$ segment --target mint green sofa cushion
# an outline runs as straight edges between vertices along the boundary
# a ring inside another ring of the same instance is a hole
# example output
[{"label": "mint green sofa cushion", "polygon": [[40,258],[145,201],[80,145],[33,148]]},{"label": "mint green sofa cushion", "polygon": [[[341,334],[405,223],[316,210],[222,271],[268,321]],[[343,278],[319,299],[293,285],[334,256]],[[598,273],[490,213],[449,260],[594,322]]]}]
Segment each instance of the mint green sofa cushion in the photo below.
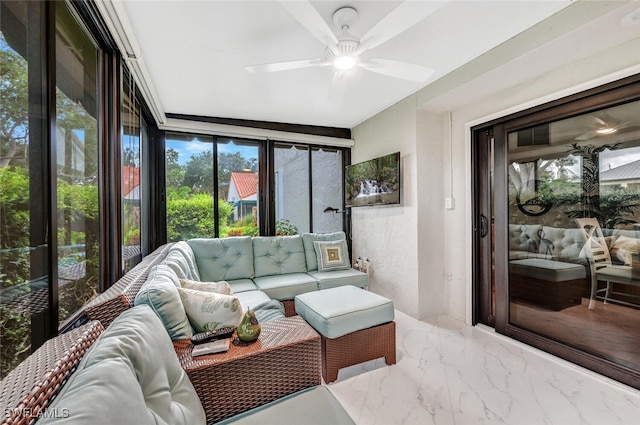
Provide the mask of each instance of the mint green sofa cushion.
[{"label": "mint green sofa cushion", "polygon": [[254,267],[253,248],[251,238],[247,237],[234,237],[214,239],[212,238],[198,238],[187,241],[194,253],[197,267],[202,281],[217,281],[224,280],[229,281],[239,279],[250,279],[254,277]]},{"label": "mint green sofa cushion", "polygon": [[354,286],[344,286],[298,295],[295,299],[295,311],[308,322],[314,329],[327,338],[333,339],[357,331],[393,321],[394,317],[394,307],[392,301],[379,295]]},{"label": "mint green sofa cushion", "polygon": [[164,327],[172,340],[188,339],[194,334],[178,292],[178,288],[180,284],[175,272],[167,265],[159,264],[150,270],[147,280],[140,289],[134,301],[135,306],[143,304],[148,305],[156,314],[160,319]]},{"label": "mint green sofa cushion", "polygon": [[346,236],[344,232],[340,231],[341,232],[325,233],[304,233],[302,236],[307,271],[314,271],[318,269],[317,257],[313,242],[316,241],[333,241],[346,240]]},{"label": "mint green sofa cushion", "polygon": [[50,412],[57,412],[57,418],[42,418],[38,424],[54,424],[61,423],[66,425],[107,424],[205,424],[205,414],[196,392],[179,362],[167,333],[157,331],[163,324],[148,306],[137,306],[122,313],[94,343],[81,360],[76,371],[72,375],[48,408]]},{"label": "mint green sofa cushion", "polygon": [[291,300],[297,295],[312,291],[317,291],[318,287],[317,281],[312,277],[306,273],[292,273],[286,274],[258,277],[253,279],[258,288],[266,293],[270,298],[278,300]]},{"label": "mint green sofa cushion", "polygon": [[347,285],[351,285],[363,288],[369,286],[369,279],[367,274],[357,270],[350,268],[348,269],[323,272],[317,271],[308,272],[316,281],[317,279],[319,290],[326,289]]},{"label": "mint green sofa cushion", "polygon": [[227,281],[231,287],[233,293],[238,293],[248,291],[253,291],[258,289],[253,280],[249,279],[238,279],[234,280]]},{"label": "mint green sofa cushion", "polygon": [[196,280],[197,281],[201,280],[195,260],[195,256],[191,248],[187,242],[179,241],[174,244],[163,261],[163,263],[171,267],[180,279]]},{"label": "mint green sofa cushion", "polygon": [[258,237],[253,238],[253,251],[255,271],[255,277],[259,277],[295,273],[303,273],[307,271],[306,268],[305,255],[301,235],[293,236]]},{"label": "mint green sofa cushion", "polygon": [[215,425],[256,425],[277,424],[332,425],[355,425],[355,423],[326,386],[317,386],[279,399],[275,401],[224,420]]}]

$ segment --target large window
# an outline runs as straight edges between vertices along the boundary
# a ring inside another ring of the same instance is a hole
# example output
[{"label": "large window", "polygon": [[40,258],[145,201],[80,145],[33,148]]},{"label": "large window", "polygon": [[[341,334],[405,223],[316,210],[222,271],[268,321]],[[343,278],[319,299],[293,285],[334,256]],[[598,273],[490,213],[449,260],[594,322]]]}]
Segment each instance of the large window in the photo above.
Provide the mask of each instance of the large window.
[{"label": "large window", "polygon": [[282,144],[275,144],[274,149],[275,199],[276,233],[281,235],[294,234],[309,232],[311,227],[309,210],[310,206],[309,176],[309,155],[310,149],[306,146],[301,146]]},{"label": "large window", "polygon": [[130,78],[125,78],[123,86],[123,98],[121,116],[123,130],[121,158],[122,234],[122,251],[123,273],[129,270],[141,259],[141,228],[141,197],[143,189],[141,182],[141,157],[142,141],[140,105],[136,97],[135,83]]},{"label": "large window", "polygon": [[42,333],[46,333],[46,322],[49,309],[49,269],[48,262],[50,245],[44,231],[49,215],[47,207],[48,192],[44,190],[48,181],[48,170],[45,151],[46,129],[43,100],[38,94],[40,87],[31,83],[41,81],[46,70],[41,67],[41,57],[43,50],[43,33],[44,11],[38,2],[2,2],[0,12],[0,267],[0,379],[30,354],[32,347],[42,343]]},{"label": "large window", "polygon": [[140,186],[139,179],[150,182],[140,158],[144,144],[140,134],[150,134],[142,125],[144,110],[132,80],[124,78],[122,99],[106,87],[118,87],[123,66],[94,9],[84,2],[0,1],[0,379],[24,358],[57,333],[76,325],[82,320],[82,306],[115,281],[140,258],[148,240],[141,230],[147,222],[140,209],[150,214],[149,206],[141,205],[140,195],[149,197]]},{"label": "large window", "polygon": [[258,141],[214,136],[167,133],[165,140],[167,207],[167,226],[168,242],[198,237],[214,237],[301,234],[307,232],[331,232],[344,230],[343,190],[344,149],[270,141]]},{"label": "large window", "polygon": [[64,321],[98,293],[100,288],[100,233],[98,161],[98,50],[63,2],[56,2],[56,166],[58,266],[59,322]]}]

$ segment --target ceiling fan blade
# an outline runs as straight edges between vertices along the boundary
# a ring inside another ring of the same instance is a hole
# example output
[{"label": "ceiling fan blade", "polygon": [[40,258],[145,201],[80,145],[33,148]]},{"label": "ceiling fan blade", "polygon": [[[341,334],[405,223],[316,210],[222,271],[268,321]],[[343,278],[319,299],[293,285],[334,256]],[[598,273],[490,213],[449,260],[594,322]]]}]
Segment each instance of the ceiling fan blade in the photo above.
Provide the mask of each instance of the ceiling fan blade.
[{"label": "ceiling fan blade", "polygon": [[307,1],[280,1],[281,5],[304,27],[319,40],[324,44],[332,47],[338,43],[337,38],[331,29],[313,6]]},{"label": "ceiling fan blade", "polygon": [[397,78],[419,82],[426,81],[434,72],[434,70],[416,64],[388,59],[373,58],[359,64],[360,66],[370,71]]},{"label": "ceiling fan blade", "polygon": [[589,140],[593,138],[599,134],[595,131],[591,131],[584,133],[573,140],[581,141],[584,141]]},{"label": "ceiling fan blade", "polygon": [[273,72],[290,70],[316,66],[327,66],[331,64],[330,62],[317,59],[310,60],[305,60],[291,61],[272,63],[262,64],[258,65],[246,66],[244,69],[252,73],[269,72]]},{"label": "ceiling fan blade", "polygon": [[385,42],[408,29],[424,19],[445,3],[442,1],[405,1],[400,4],[368,31],[361,39],[362,50],[367,49],[371,49]]}]

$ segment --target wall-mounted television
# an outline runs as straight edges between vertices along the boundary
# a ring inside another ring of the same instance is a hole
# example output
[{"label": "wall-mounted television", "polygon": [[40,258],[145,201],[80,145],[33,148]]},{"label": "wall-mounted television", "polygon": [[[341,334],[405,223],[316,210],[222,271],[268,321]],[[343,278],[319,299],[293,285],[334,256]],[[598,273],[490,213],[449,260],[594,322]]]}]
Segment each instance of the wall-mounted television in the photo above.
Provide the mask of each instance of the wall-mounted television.
[{"label": "wall-mounted television", "polygon": [[366,206],[396,204],[400,204],[400,152],[394,153],[359,163],[346,166],[345,171],[345,207]]}]

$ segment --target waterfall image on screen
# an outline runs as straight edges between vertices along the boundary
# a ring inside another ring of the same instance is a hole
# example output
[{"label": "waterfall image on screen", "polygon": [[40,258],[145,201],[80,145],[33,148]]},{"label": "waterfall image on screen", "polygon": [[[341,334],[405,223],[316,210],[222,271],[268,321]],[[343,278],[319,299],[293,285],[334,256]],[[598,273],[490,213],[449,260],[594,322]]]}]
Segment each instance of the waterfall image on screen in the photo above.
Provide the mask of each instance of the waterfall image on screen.
[{"label": "waterfall image on screen", "polygon": [[345,204],[347,207],[356,206],[368,206],[375,205],[396,204],[400,204],[400,152],[387,155],[345,167]]}]

